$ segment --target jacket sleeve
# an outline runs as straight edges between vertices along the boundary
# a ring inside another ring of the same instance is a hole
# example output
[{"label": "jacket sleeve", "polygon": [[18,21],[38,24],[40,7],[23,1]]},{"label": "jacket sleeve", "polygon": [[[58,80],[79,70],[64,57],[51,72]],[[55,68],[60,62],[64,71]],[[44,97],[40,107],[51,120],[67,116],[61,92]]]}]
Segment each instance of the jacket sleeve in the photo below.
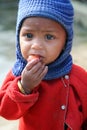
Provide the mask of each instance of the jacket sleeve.
[{"label": "jacket sleeve", "polygon": [[31,106],[35,104],[38,99],[39,93],[36,91],[35,90],[32,94],[26,95],[24,95],[19,91],[17,83],[18,81],[21,77],[17,77],[13,76],[12,71],[10,71],[7,75],[5,80],[0,90],[0,116],[1,116],[9,120],[14,120],[19,118],[24,115],[24,114]]}]

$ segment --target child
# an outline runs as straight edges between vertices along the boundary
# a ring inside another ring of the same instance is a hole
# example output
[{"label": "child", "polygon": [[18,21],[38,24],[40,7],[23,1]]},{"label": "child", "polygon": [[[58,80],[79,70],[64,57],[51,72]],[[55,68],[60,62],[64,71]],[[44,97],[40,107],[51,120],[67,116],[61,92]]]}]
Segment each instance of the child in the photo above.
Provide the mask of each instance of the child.
[{"label": "child", "polygon": [[13,120],[20,119],[19,126],[19,130],[87,130],[87,72],[83,69],[77,65],[73,64],[72,58],[70,54],[72,46],[73,34],[73,18],[74,14],[73,7],[70,0],[20,0],[19,4],[17,24],[16,33],[17,38],[16,51],[17,59],[12,70],[8,73],[0,91],[0,115],[9,120]]}]

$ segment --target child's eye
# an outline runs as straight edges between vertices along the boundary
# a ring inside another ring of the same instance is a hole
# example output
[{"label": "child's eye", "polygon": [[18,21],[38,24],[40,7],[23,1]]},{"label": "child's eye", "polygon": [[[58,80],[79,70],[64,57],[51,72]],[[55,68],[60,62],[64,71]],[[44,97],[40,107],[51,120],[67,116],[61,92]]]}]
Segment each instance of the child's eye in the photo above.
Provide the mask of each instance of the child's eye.
[{"label": "child's eye", "polygon": [[48,34],[45,36],[47,40],[53,40],[54,38],[54,36],[50,34]]},{"label": "child's eye", "polygon": [[30,39],[33,38],[33,34],[29,33],[28,34],[27,32],[26,37]]}]

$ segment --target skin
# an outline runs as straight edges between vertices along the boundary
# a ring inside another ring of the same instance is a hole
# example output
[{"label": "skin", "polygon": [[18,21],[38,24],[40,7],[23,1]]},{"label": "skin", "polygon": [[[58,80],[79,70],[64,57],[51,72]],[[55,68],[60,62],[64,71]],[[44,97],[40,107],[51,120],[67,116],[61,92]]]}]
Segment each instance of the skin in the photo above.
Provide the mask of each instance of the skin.
[{"label": "skin", "polygon": [[[62,26],[58,23],[50,19],[38,17],[32,17],[30,18],[25,19],[22,25],[20,32],[20,46],[22,55],[28,62],[22,73],[21,78],[21,82],[23,87],[26,93],[27,92],[32,91],[36,86],[40,84],[41,81],[46,74],[48,70],[47,64],[51,63],[56,60],[57,56],[58,58],[63,49],[66,41],[66,32]],[[30,56],[33,55],[38,57],[40,58],[33,59],[29,61],[29,56]]]}]

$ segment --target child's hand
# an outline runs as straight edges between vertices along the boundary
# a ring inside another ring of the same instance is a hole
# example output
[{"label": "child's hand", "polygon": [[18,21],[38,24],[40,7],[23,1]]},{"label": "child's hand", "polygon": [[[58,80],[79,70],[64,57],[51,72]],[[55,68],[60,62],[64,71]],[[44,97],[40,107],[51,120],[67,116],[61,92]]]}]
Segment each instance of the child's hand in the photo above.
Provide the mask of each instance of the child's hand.
[{"label": "child's hand", "polygon": [[48,70],[48,67],[43,64],[40,60],[40,59],[36,57],[37,58],[35,58],[31,60],[31,57],[29,61],[31,62],[28,62],[22,73],[21,77],[21,81],[23,88],[25,91],[26,92],[30,91],[31,90],[32,91],[38,84],[39,86],[39,84],[43,78],[46,74]]}]

